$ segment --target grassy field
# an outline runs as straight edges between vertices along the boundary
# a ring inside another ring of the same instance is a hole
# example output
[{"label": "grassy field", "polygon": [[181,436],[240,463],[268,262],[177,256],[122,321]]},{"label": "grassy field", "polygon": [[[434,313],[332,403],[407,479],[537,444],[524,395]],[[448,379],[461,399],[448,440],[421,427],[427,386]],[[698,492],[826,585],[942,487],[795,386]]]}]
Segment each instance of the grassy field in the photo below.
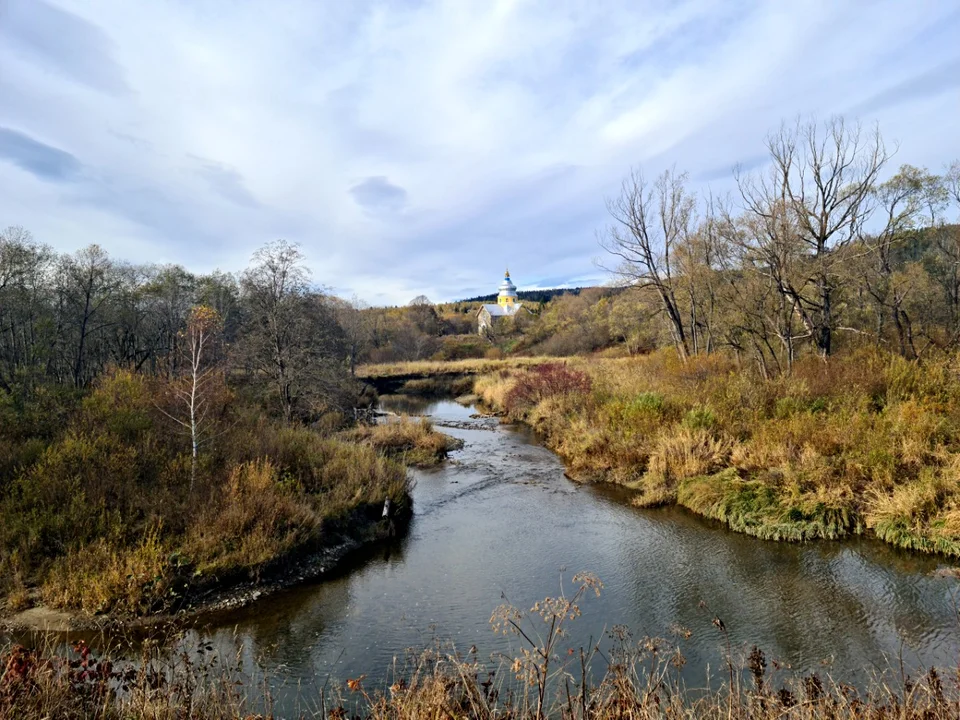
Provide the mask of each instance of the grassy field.
[{"label": "grassy field", "polygon": [[405,520],[411,511],[405,462],[428,463],[445,456],[451,440],[426,425],[406,421],[383,427],[343,433],[334,419],[322,418],[313,427],[283,423],[266,416],[258,405],[231,394],[222,403],[215,433],[199,454],[197,471],[192,479],[189,441],[159,410],[153,379],[118,371],[101,379],[90,393],[72,396],[41,391],[27,403],[17,403],[9,396],[0,411],[0,608],[9,614],[36,603],[90,615],[135,616],[172,611],[189,604],[197,594],[264,577],[347,537],[362,542],[389,530],[380,522],[383,502],[390,499],[396,517]]},{"label": "grassy field", "polygon": [[635,503],[644,506],[676,503],[742,532],[773,540],[836,539],[868,531],[896,547],[960,557],[960,361],[953,355],[918,363],[867,349],[825,361],[812,358],[800,361],[791,376],[765,380],[721,354],[693,358],[684,365],[669,350],[633,358],[609,359],[569,358],[562,364],[502,368],[477,378],[475,391],[487,405],[511,419],[531,424],[564,460],[573,476],[582,480],[615,482],[636,490]]}]

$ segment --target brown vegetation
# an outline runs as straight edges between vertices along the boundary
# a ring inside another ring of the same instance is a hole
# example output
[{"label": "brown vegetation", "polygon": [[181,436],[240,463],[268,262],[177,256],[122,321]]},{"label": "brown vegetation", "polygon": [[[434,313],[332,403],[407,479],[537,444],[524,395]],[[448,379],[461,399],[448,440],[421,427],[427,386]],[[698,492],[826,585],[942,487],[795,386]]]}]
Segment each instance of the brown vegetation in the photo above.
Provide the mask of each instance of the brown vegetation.
[{"label": "brown vegetation", "polygon": [[410,361],[362,365],[357,368],[357,377],[363,379],[371,379],[395,377],[419,377],[427,378],[438,375],[477,374],[503,369],[540,364],[544,362],[546,358],[518,356],[504,359],[470,359],[450,361],[436,360]]},{"label": "brown vegetation", "polygon": [[[388,498],[401,518],[409,509],[405,468],[367,445],[323,435],[317,430],[264,417],[257,407],[235,397],[217,420],[216,438],[195,461],[192,447],[158,407],[164,400],[164,382],[119,370],[101,378],[93,389],[66,414],[61,426],[39,426],[28,441],[3,444],[3,464],[13,469],[0,501],[0,595],[7,595],[9,611],[24,605],[26,588],[35,587],[48,605],[116,615],[135,615],[177,609],[200,590],[259,575],[303,553],[314,551],[345,535],[361,535],[379,522],[381,506]],[[0,437],[23,432],[39,408],[22,409],[0,406],[12,422],[1,424]]]},{"label": "brown vegetation", "polygon": [[556,365],[500,371],[477,379],[476,391],[483,401],[512,419],[530,423],[563,458],[575,477],[620,483],[635,489],[637,505],[676,503],[743,532],[770,539],[838,538],[868,531],[899,547],[960,557],[960,389],[955,356],[947,355],[920,364],[892,354],[865,349],[826,361],[813,358],[798,360],[790,377],[768,378],[724,355],[694,356],[684,363],[670,350],[628,359],[568,359],[561,372]]},{"label": "brown vegetation", "polygon": [[[868,687],[858,688],[814,674],[800,675],[781,668],[756,647],[733,650],[722,619],[714,616],[711,628],[722,651],[718,686],[688,689],[680,674],[687,662],[682,648],[691,631],[681,627],[672,629],[672,638],[636,637],[625,627],[615,626],[601,644],[574,646],[567,639],[567,627],[579,618],[590,596],[601,591],[602,584],[590,574],[580,574],[568,594],[545,598],[526,611],[506,604],[496,609],[490,619],[493,630],[516,636],[517,647],[513,654],[491,663],[472,650],[465,655],[443,644],[410,656],[407,663],[395,669],[389,688],[369,688],[365,676],[349,679],[311,701],[298,695],[299,703],[316,709],[299,713],[301,718],[363,717],[372,720],[414,720],[443,717],[474,718],[481,720],[541,720],[547,716],[570,720],[612,720],[616,718],[699,718],[771,720],[855,717],[859,718],[937,720],[960,717],[960,697],[957,683],[934,667],[913,678],[903,671],[880,673]],[[220,658],[205,647],[174,655],[157,644],[147,644],[135,662],[113,661],[80,642],[69,651],[51,641],[36,651],[17,646],[0,649],[0,716],[33,720],[49,718],[238,720],[275,717],[272,707],[281,697],[268,692],[266,683],[250,686],[237,658]],[[289,687],[275,693],[297,692]]]},{"label": "brown vegetation", "polygon": [[342,433],[340,437],[352,442],[367,445],[388,457],[408,465],[426,467],[438,464],[453,450],[458,449],[463,445],[461,441],[434,430],[431,422],[426,418],[415,420],[404,416],[375,425],[361,425]]}]

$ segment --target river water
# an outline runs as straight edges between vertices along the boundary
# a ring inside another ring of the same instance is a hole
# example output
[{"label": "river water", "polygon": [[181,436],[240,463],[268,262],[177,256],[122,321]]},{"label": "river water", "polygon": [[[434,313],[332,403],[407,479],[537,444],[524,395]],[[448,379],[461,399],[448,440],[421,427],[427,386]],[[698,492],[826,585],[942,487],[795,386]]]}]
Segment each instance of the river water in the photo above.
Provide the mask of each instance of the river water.
[{"label": "river water", "polygon": [[[574,647],[601,637],[615,625],[626,625],[638,636],[661,636],[679,644],[687,658],[685,682],[700,687],[720,664],[726,641],[712,621],[722,619],[735,655],[756,644],[781,665],[803,673],[814,671],[854,683],[865,683],[873,673],[902,663],[916,672],[931,665],[954,667],[960,650],[957,607],[960,582],[936,575],[941,560],[903,553],[869,540],[780,545],[733,533],[678,509],[638,510],[612,488],[577,485],[565,478],[560,460],[522,429],[499,425],[495,419],[470,417],[474,411],[447,400],[428,404],[387,397],[384,407],[430,414],[441,430],[465,442],[440,468],[415,472],[414,518],[405,538],[365,554],[352,569],[338,577],[277,594],[242,610],[209,618],[207,627],[192,631],[188,641],[208,640],[226,653],[238,652],[246,666],[275,686],[278,704],[290,707],[292,692],[302,703],[347,679],[366,673],[368,686],[386,682],[390,666],[410,648],[423,648],[440,639],[466,653],[474,645],[481,659],[517,650],[517,639],[493,634],[489,622],[492,610],[506,600],[523,609],[559,591],[560,579],[590,570],[605,583],[601,596],[588,598],[565,643]],[[688,639],[670,635],[677,626],[689,631]]]},{"label": "river water", "polygon": [[[579,486],[565,478],[560,460],[522,429],[498,425],[495,419],[470,417],[474,410],[446,401],[411,406],[399,398],[385,398],[384,407],[430,414],[440,429],[463,440],[465,446],[440,468],[416,472],[415,515],[408,534],[391,547],[378,548],[342,577],[292,590],[217,620],[203,635],[225,649],[242,645],[244,656],[270,677],[308,698],[323,686],[364,674],[375,683],[407,649],[425,647],[440,638],[464,652],[475,645],[481,658],[516,649],[516,640],[493,634],[489,622],[491,612],[506,599],[524,610],[543,597],[558,594],[560,578],[590,570],[605,583],[601,596],[587,598],[567,644],[588,643],[616,625],[626,625],[637,635],[669,637],[680,645],[688,661],[684,671],[687,683],[702,687],[709,667],[718,668],[726,641],[712,622],[716,616],[724,622],[735,655],[755,644],[783,666],[863,684],[873,673],[901,663],[916,671],[932,665],[953,667],[960,651],[957,608],[960,586],[954,578],[936,576],[939,560],[898,552],[872,540],[779,544],[735,534],[679,509],[638,510],[611,488]],[[690,630],[688,639],[670,635],[677,626]]]}]

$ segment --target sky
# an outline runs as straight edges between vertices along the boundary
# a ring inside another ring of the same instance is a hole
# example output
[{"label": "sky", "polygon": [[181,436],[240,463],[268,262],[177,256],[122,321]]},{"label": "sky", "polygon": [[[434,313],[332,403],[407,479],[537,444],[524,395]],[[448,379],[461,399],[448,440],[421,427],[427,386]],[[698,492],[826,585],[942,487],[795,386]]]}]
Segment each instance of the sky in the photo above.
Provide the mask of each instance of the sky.
[{"label": "sky", "polygon": [[0,226],[22,225],[38,240],[66,253],[96,242],[117,258],[140,263],[177,263],[197,272],[242,270],[258,247],[278,237],[300,244],[317,284],[373,305],[402,304],[421,294],[439,302],[496,291],[506,265],[520,289],[606,283],[597,237],[608,223],[604,204],[633,166],[652,176],[669,167],[689,172],[693,190],[721,194],[732,191],[732,167],[763,168],[765,136],[786,120],[840,115],[879,126],[888,144],[899,143],[894,165],[908,162],[937,172],[960,155],[960,7],[956,0],[374,0],[0,0]]}]

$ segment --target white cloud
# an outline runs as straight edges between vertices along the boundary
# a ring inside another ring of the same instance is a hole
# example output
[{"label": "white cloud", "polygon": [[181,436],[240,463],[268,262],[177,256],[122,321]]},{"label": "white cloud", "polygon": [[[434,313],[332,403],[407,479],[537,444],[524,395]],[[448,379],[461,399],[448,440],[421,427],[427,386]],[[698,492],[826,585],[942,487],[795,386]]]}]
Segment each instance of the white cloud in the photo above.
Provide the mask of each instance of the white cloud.
[{"label": "white cloud", "polygon": [[[469,295],[495,284],[508,263],[522,286],[550,278],[593,277],[594,230],[603,224],[603,200],[631,164],[642,162],[653,171],[673,163],[722,187],[722,168],[757,157],[766,132],[797,113],[827,115],[859,106],[902,142],[899,161],[933,166],[960,155],[960,139],[953,130],[957,87],[936,70],[956,61],[960,17],[949,0],[928,0],[921,11],[905,13],[903,3],[803,0],[794,3],[628,0],[585,2],[453,0],[396,3],[283,0],[273,3],[60,0],[51,11],[62,23],[30,28],[31,46],[3,41],[4,23],[0,25],[0,124],[76,157],[86,170],[83,184],[51,186],[6,163],[1,165],[0,222],[28,225],[39,238],[68,251],[95,240],[123,258],[175,260],[195,269],[241,269],[257,246],[279,235],[302,242],[317,279],[375,302],[403,302],[422,292],[435,299]],[[925,78],[919,95],[901,90],[914,77]],[[87,48],[83,63],[70,65],[69,49]],[[61,44],[48,34],[72,30],[78,38]],[[6,0],[15,11],[40,0]]]}]

